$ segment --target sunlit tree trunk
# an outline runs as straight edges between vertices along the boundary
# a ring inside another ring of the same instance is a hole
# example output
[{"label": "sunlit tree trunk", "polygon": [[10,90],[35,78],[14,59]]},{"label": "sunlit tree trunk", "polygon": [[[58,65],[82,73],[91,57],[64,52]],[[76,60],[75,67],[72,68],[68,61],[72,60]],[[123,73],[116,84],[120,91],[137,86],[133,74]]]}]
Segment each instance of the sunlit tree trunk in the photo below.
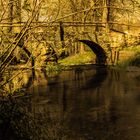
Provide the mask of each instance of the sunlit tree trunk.
[{"label": "sunlit tree trunk", "polygon": [[9,23],[9,27],[7,29],[8,34],[10,32],[12,32],[13,27],[12,29],[13,16],[13,8],[14,0],[8,0],[7,3],[8,7],[7,5],[8,9],[7,14],[7,22]]},{"label": "sunlit tree trunk", "polygon": [[13,24],[17,26],[13,28],[13,32],[15,33],[19,33],[21,29],[21,0],[15,0],[14,3],[14,9],[13,14],[14,12],[13,16],[14,15],[13,23],[17,23],[18,24]]},{"label": "sunlit tree trunk", "polygon": [[9,27],[7,28],[7,32],[10,33],[14,33],[12,32],[17,33],[21,32],[20,31],[21,16],[21,0],[8,0],[7,3],[7,14],[6,12],[7,16],[7,20]]},{"label": "sunlit tree trunk", "polygon": [[102,21],[103,25],[105,25],[105,30],[107,34],[109,31],[109,22],[108,24],[109,20],[109,1],[111,0],[103,0],[103,8]]}]

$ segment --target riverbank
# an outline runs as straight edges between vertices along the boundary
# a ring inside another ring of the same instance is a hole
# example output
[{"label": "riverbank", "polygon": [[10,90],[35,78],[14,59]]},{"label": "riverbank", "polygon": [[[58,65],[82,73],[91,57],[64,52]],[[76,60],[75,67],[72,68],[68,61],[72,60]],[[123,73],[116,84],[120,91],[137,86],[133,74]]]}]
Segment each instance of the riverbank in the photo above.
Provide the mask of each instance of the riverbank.
[{"label": "riverbank", "polygon": [[121,54],[123,51],[124,56],[121,56],[121,59],[117,62],[116,66],[123,69],[129,69],[133,67],[134,70],[134,68],[138,69],[139,66],[140,68],[140,45],[139,45],[135,47],[131,47],[125,48],[122,52],[121,50]]}]

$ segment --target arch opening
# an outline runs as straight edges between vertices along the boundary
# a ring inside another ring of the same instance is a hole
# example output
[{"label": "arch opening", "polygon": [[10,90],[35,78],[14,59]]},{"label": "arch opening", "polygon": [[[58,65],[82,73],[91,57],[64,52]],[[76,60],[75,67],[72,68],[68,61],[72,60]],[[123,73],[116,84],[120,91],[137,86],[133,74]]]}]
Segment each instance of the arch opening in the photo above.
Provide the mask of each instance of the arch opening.
[{"label": "arch opening", "polygon": [[95,53],[96,57],[96,64],[103,65],[107,64],[106,63],[107,57],[105,50],[98,44],[92,41],[88,40],[78,40],[78,41],[83,43],[90,47],[93,52]]}]

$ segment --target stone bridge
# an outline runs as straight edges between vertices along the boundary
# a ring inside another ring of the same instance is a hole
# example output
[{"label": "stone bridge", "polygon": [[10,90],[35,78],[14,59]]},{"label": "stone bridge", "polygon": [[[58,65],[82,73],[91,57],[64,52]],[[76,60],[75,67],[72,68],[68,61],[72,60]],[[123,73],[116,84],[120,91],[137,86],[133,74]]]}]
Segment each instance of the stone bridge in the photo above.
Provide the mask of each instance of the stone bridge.
[{"label": "stone bridge", "polygon": [[[28,35],[25,35],[18,44],[25,52],[30,57],[31,54],[39,63],[40,64],[45,62],[42,61],[49,60],[49,55],[53,55],[57,60],[59,56],[60,57],[63,57],[74,54],[91,49],[95,54],[96,56],[96,63],[98,64],[115,63],[119,60],[119,52],[124,48],[132,44],[138,44],[140,41],[139,39],[140,37],[137,33],[132,35],[127,33],[128,32],[123,32],[114,30],[110,30],[110,32],[107,32],[103,29],[95,32],[95,24],[91,23],[87,23],[77,22],[76,23],[70,22],[57,22],[59,23],[54,23],[50,25],[42,23],[38,23],[36,27],[32,29],[32,28],[28,31]],[[19,50],[18,48],[15,52],[16,56],[20,55],[19,54]],[[13,33],[16,34],[18,33]],[[28,54],[27,52],[28,49]],[[47,54],[47,59],[46,57]],[[29,54],[30,51],[30,55]]]}]

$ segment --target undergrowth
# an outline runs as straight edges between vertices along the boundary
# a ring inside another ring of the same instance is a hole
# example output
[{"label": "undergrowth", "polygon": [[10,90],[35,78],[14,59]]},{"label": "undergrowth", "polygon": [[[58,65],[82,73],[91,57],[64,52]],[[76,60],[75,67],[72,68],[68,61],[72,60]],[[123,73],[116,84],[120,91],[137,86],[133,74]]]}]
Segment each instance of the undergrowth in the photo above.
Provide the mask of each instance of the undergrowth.
[{"label": "undergrowth", "polygon": [[126,68],[130,66],[135,66],[140,67],[140,46],[136,46],[138,47],[130,47],[125,49],[124,51],[129,51],[134,52],[134,55],[131,57],[127,59],[120,62],[118,62],[117,66],[122,68]]}]

